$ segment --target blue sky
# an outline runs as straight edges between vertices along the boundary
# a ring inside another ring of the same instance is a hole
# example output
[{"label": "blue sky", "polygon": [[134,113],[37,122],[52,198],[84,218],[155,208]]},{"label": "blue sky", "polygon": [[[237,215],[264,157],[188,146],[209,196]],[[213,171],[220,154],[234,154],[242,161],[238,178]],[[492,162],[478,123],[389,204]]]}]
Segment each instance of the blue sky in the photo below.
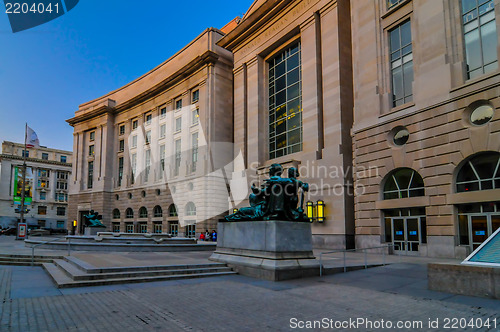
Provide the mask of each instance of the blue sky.
[{"label": "blue sky", "polygon": [[124,0],[81,0],[75,8],[57,19],[32,29],[13,34],[2,4],[0,14],[0,140],[24,142],[24,126],[25,122],[37,132],[41,145],[55,148],[72,150],[73,128],[64,121],[72,117],[80,104],[101,96],[135,79],[164,61],[188,43],[208,27],[220,28],[235,17],[240,16],[249,8],[253,0],[223,1],[181,1],[159,0],[139,1]]}]

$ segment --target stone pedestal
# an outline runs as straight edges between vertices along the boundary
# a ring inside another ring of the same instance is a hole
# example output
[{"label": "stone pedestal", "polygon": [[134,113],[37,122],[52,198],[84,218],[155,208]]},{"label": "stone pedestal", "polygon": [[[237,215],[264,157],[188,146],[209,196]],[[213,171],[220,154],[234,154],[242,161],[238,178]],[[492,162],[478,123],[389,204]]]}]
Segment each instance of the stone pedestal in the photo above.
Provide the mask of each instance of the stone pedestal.
[{"label": "stone pedestal", "polygon": [[219,222],[217,248],[209,260],[226,263],[240,274],[263,279],[277,281],[319,275],[319,263],[315,258],[312,251],[312,243],[311,224],[286,221],[253,221],[251,222]]},{"label": "stone pedestal", "polygon": [[90,236],[97,235],[98,232],[103,232],[107,229],[104,227],[85,227],[84,231],[84,235],[86,236]]}]

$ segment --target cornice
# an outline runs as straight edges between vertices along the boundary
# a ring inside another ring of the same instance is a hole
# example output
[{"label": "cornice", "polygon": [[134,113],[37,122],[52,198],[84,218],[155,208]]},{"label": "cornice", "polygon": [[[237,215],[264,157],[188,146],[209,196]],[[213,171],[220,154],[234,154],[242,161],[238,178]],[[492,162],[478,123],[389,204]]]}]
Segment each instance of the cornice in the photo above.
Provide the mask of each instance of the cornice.
[{"label": "cornice", "polygon": [[[33,162],[45,164],[56,165],[68,167],[72,167],[72,163],[64,163],[56,161],[39,159],[35,158],[29,158],[29,157],[25,160],[28,162]],[[24,159],[23,157],[19,156],[3,154],[0,154],[0,160],[3,159],[7,159],[18,160],[23,161]]]}]

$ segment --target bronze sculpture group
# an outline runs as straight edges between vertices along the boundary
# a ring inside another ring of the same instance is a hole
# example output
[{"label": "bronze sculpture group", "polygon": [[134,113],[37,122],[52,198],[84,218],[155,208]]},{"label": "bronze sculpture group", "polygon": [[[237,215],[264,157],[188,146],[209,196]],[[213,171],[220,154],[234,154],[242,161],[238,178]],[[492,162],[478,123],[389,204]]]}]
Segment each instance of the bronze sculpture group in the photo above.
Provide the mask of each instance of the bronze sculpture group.
[{"label": "bronze sculpture group", "polygon": [[[310,222],[303,210],[304,193],[309,190],[309,185],[297,179],[299,177],[299,173],[297,169],[293,167],[288,169],[288,178],[282,178],[283,168],[280,164],[274,164],[270,166],[268,179],[264,180],[264,184],[259,188],[252,185],[252,192],[249,196],[250,207],[245,207],[241,208],[236,212],[225,217],[225,221],[245,221],[268,220],[282,220],[289,221]],[[299,188],[301,192],[300,205],[299,202]]]}]

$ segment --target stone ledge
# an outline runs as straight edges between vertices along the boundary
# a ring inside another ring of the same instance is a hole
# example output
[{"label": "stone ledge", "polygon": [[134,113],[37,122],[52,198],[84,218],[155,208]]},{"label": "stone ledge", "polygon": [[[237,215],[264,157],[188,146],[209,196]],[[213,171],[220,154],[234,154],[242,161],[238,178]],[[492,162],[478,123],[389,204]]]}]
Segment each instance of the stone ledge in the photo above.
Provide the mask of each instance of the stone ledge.
[{"label": "stone ledge", "polygon": [[500,299],[500,268],[480,266],[476,266],[457,264],[435,263],[430,263],[428,266],[428,289],[456,294],[497,299]]}]

